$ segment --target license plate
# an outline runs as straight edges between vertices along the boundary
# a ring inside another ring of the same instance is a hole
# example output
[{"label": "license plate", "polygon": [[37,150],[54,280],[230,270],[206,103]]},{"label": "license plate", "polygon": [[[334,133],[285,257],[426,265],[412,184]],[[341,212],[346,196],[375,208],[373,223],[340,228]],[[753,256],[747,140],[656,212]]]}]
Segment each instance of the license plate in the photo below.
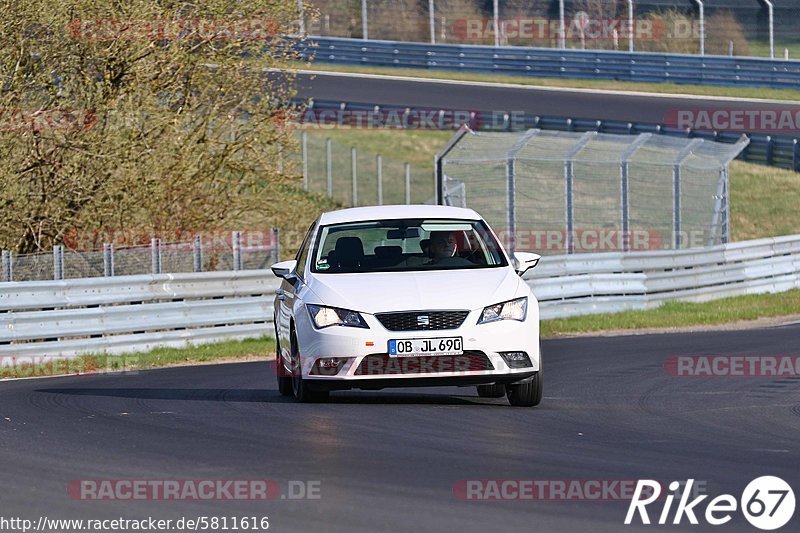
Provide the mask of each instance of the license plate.
[{"label": "license plate", "polygon": [[402,357],[407,356],[428,356],[451,355],[459,355],[463,354],[463,343],[461,337],[441,337],[442,338],[407,339],[389,340],[388,352],[392,356]]}]

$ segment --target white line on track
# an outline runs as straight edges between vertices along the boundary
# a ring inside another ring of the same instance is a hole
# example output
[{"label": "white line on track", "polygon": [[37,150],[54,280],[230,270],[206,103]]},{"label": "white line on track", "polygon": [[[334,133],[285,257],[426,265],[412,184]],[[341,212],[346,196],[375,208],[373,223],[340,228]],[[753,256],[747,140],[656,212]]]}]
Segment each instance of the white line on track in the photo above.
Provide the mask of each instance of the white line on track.
[{"label": "white line on track", "polygon": [[436,84],[443,84],[482,87],[556,92],[554,93],[578,93],[635,96],[653,98],[681,99],[707,101],[758,103],[764,103],[788,105],[800,107],[800,101],[716,96],[673,93],[661,93],[615,90],[544,86],[491,82],[468,81],[393,75],[357,73],[299,69],[267,69],[272,71],[290,70],[299,74],[368,79]]}]

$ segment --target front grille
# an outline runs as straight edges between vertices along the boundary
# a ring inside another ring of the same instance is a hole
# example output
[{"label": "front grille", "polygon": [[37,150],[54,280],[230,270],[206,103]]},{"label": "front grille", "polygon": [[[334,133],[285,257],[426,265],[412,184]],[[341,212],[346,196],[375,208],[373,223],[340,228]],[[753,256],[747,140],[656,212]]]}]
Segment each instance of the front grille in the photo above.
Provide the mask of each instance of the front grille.
[{"label": "front grille", "polygon": [[376,317],[387,330],[394,331],[412,331],[435,330],[457,329],[461,325],[468,315],[469,311],[417,311],[413,312],[403,312],[375,314]]},{"label": "front grille", "polygon": [[397,375],[420,374],[434,374],[448,372],[461,372],[494,370],[494,368],[486,354],[480,351],[465,351],[462,355],[440,356],[393,357],[385,353],[371,354],[363,358],[359,366],[356,370],[355,375]]}]

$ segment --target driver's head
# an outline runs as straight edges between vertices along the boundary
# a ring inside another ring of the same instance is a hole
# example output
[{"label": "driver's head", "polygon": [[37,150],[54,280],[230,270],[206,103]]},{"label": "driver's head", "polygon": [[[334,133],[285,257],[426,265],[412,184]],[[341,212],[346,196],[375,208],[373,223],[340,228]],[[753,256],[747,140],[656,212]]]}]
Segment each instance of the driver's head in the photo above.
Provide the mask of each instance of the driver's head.
[{"label": "driver's head", "polygon": [[442,258],[453,257],[457,250],[457,240],[455,235],[453,232],[445,231],[435,231],[430,233],[430,239],[431,255],[435,258]]}]

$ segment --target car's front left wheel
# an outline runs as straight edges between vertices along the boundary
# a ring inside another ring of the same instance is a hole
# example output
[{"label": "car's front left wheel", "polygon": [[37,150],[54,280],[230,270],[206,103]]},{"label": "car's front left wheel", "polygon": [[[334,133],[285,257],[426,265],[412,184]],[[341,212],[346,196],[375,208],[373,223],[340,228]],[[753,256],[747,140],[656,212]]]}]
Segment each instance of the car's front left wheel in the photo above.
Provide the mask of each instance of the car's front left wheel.
[{"label": "car's front left wheel", "polygon": [[301,362],[296,335],[292,331],[291,338],[291,354],[292,358],[291,363],[292,375],[291,379],[292,387],[292,392],[297,400],[304,403],[323,402],[327,401],[329,397],[329,391],[320,390],[316,390],[310,387],[307,381],[303,380]]}]

